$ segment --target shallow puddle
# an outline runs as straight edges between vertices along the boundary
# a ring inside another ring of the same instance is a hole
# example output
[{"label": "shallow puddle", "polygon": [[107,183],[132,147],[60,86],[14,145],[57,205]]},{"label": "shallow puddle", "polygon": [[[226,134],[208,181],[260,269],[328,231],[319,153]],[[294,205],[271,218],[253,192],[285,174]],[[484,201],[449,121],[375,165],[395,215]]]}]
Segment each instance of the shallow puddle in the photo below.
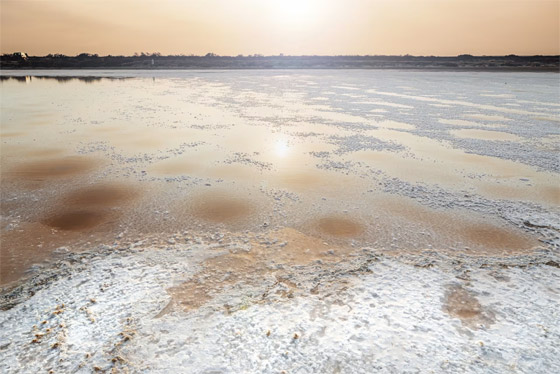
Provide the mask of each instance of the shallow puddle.
[{"label": "shallow puddle", "polygon": [[376,126],[382,128],[401,130],[414,130],[416,127],[413,125],[407,123],[388,120],[383,120],[385,121],[377,121],[372,123],[373,126]]},{"label": "shallow puddle", "polygon": [[49,149],[41,149],[30,151],[26,154],[27,156],[34,157],[50,157],[54,156],[59,155],[65,152],[63,149],[51,148]]},{"label": "shallow puddle", "polygon": [[[110,229],[88,231],[88,236],[84,235],[83,227],[78,227],[84,223],[77,225],[77,230],[60,230],[40,222],[20,223],[14,230],[3,231],[0,248],[0,288],[25,276],[28,268],[32,265],[40,263],[49,258],[54,250],[63,247],[70,251],[89,250],[99,244],[104,244],[115,238]],[[69,227],[64,221],[71,217],[62,215],[46,216],[46,220],[52,219],[51,224]],[[89,224],[97,224],[91,220]]]},{"label": "shallow puddle", "polygon": [[501,124],[489,124],[479,123],[471,121],[460,119],[441,119],[440,118],[439,123],[447,125],[457,126],[460,127],[479,127],[498,128],[504,126]]},{"label": "shallow puddle", "polygon": [[392,177],[396,177],[403,180],[413,182],[424,182],[434,184],[444,183],[449,186],[457,186],[463,179],[460,175],[449,173],[449,171],[441,167],[436,168],[428,164],[417,158],[412,158],[402,153],[377,151],[368,151],[359,151],[351,155],[352,159],[360,162],[364,162],[374,170],[380,170]]},{"label": "shallow puddle", "polygon": [[139,193],[138,188],[123,184],[102,184],[91,186],[77,190],[66,195],[63,199],[65,205],[70,205],[80,207],[113,206],[122,204],[132,200],[137,197]]},{"label": "shallow puddle", "polygon": [[288,187],[297,191],[307,190],[311,189],[315,189],[324,184],[328,182],[328,178],[327,178],[316,172],[313,173],[297,172],[298,171],[290,173],[290,172],[283,173],[278,176],[279,183],[283,186]]},{"label": "shallow puddle", "polygon": [[100,165],[100,161],[78,156],[59,158],[36,161],[24,163],[9,169],[5,174],[8,178],[36,181],[43,181],[51,179],[68,177],[87,173],[93,170]]},{"label": "shallow puddle", "polygon": [[255,212],[256,208],[250,201],[242,198],[224,195],[217,193],[212,193],[208,194],[205,194],[196,198],[192,210],[193,216],[214,223],[236,223],[245,219]]},{"label": "shallow puddle", "polygon": [[[2,244],[0,248],[2,259],[2,273],[0,284],[11,282],[21,276],[29,265],[47,258],[54,249],[61,247],[67,247],[73,252],[81,249],[83,242],[89,243],[86,249],[91,249],[92,243],[107,242],[115,237],[116,224],[126,211],[122,210],[141,195],[139,189],[124,183],[115,183],[105,182],[75,189],[43,197],[40,205],[28,198],[20,202],[16,200],[6,204],[2,204],[2,216],[17,216],[15,228],[2,230]],[[19,212],[22,208],[24,213],[30,209],[32,213],[29,217]],[[43,196],[43,191],[39,189],[38,196]],[[20,216],[27,217],[22,222]],[[51,188],[57,189],[56,183]],[[45,190],[50,191],[50,187]]]},{"label": "shallow puddle", "polygon": [[554,117],[548,116],[550,117],[544,116],[540,116],[538,117],[534,117],[534,119],[541,121],[547,122],[551,122],[560,123],[560,117]]},{"label": "shallow puddle", "polygon": [[495,131],[484,130],[468,129],[462,129],[460,130],[453,130],[449,132],[454,136],[460,138],[465,138],[487,140],[510,141],[520,141],[521,138],[513,134],[503,132]]},{"label": "shallow puddle", "polygon": [[319,218],[316,224],[319,231],[325,234],[336,237],[354,237],[359,235],[364,232],[364,227],[359,223],[351,219],[347,218],[334,216]]},{"label": "shallow puddle", "polygon": [[[478,255],[497,255],[531,252],[541,244],[536,238],[514,227],[500,225],[497,221],[487,218],[482,215],[459,210],[443,210],[426,207],[411,201],[407,201],[401,198],[389,198],[375,202],[375,207],[381,216],[387,217],[382,220],[391,227],[399,226],[397,231],[421,232],[420,237],[416,239],[416,243],[422,243],[436,249],[452,249]],[[398,216],[398,221],[390,221]]]},{"label": "shallow puddle", "polygon": [[491,196],[500,196],[498,198],[515,200],[516,199],[526,199],[530,190],[531,196],[531,200],[545,202],[554,206],[560,206],[560,180],[558,179],[555,186],[555,181],[543,185],[539,184],[536,186],[526,186],[520,185],[514,186],[506,184],[488,184],[480,188],[482,192]]},{"label": "shallow puddle", "polygon": [[0,134],[0,138],[9,138],[25,136],[27,134],[23,132],[1,132]]},{"label": "shallow puddle", "polygon": [[172,159],[168,160],[162,161],[151,166],[148,171],[156,175],[180,175],[192,173],[193,171],[197,170],[197,166],[194,162],[183,159]]},{"label": "shallow puddle", "polygon": [[497,115],[492,115],[477,113],[473,113],[475,114],[467,114],[466,117],[480,120],[489,121],[511,121],[511,119],[503,116]]},{"label": "shallow puddle", "polygon": [[[504,105],[490,106],[476,103],[479,93],[457,80],[443,91],[425,84],[433,79],[418,72],[406,86],[416,94],[403,95],[386,91],[403,84],[392,72],[307,72],[309,84],[301,85],[300,76],[275,72],[237,72],[214,74],[162,72],[157,80],[139,73],[136,78],[124,80],[93,79],[96,84],[85,86],[86,79],[24,79],[26,85],[10,80],[3,82],[2,119],[2,217],[7,217],[5,235],[15,235],[11,227],[39,225],[46,235],[25,244],[36,250],[50,232],[69,246],[92,235],[110,232],[112,241],[122,230],[143,234],[214,230],[222,225],[232,232],[259,233],[272,231],[287,244],[267,256],[293,264],[323,257],[326,248],[336,253],[349,243],[382,249],[453,249],[479,254],[528,252],[539,244],[534,237],[497,219],[465,210],[439,210],[424,207],[407,198],[395,202],[385,190],[407,184],[427,184],[438,191],[479,195],[490,200],[504,199],[533,202],[548,207],[559,202],[558,175],[505,159],[468,153],[436,133],[450,131],[455,137],[519,142],[523,139],[499,130],[507,125],[508,132],[524,134],[515,127],[538,116],[555,117],[554,113],[539,114],[531,103],[514,110]],[[523,145],[553,150],[558,140],[543,121],[535,120],[543,140],[524,140]],[[346,89],[357,81],[380,90],[354,89],[349,96]],[[248,259],[240,255],[227,261],[239,261],[239,271],[245,271]],[[10,250],[22,250],[16,239],[9,239]],[[491,146],[511,146],[504,142],[493,142]],[[96,98],[92,101],[76,92]],[[501,95],[491,99],[499,104]],[[442,99],[461,96],[461,100]]]},{"label": "shallow puddle", "polygon": [[[555,204],[557,200],[546,193],[541,193],[537,191],[547,191],[554,188],[558,185],[560,178],[554,173],[538,171],[531,167],[520,163],[499,158],[469,153],[452,147],[446,142],[399,131],[387,130],[369,130],[367,134],[386,141],[396,142],[407,147],[407,152],[395,152],[366,150],[354,152],[350,156],[352,160],[364,162],[372,168],[380,170],[391,176],[413,183],[422,182],[458,189],[463,191],[472,189],[482,196],[492,198],[504,198],[531,201],[539,203]],[[527,178],[531,180],[531,185],[519,184],[519,178]],[[510,192],[505,195],[501,193],[501,188]],[[480,174],[484,174],[483,178],[472,177]],[[497,185],[497,179],[501,184]]]},{"label": "shallow puddle", "polygon": [[528,249],[539,244],[535,240],[519,232],[499,227],[486,223],[472,224],[467,224],[457,229],[457,234],[467,243],[473,243],[479,246],[487,248],[490,250],[511,250],[527,248]]}]

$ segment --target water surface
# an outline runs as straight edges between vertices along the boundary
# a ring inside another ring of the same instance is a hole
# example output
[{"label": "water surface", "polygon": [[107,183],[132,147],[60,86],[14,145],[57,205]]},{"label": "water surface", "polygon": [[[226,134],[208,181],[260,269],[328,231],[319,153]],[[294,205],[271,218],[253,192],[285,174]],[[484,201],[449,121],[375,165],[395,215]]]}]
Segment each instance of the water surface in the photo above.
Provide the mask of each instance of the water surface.
[{"label": "water surface", "polygon": [[541,245],[538,234],[508,218],[516,211],[557,212],[560,201],[558,147],[560,108],[556,73],[508,73],[312,70],[308,71],[38,71],[3,74],[1,86],[1,150],[2,284],[17,280],[29,266],[49,257],[52,251],[63,246],[75,250],[113,241],[117,238],[188,231],[253,233],[289,229],[331,245],[396,250],[437,249],[485,254],[527,252]]}]

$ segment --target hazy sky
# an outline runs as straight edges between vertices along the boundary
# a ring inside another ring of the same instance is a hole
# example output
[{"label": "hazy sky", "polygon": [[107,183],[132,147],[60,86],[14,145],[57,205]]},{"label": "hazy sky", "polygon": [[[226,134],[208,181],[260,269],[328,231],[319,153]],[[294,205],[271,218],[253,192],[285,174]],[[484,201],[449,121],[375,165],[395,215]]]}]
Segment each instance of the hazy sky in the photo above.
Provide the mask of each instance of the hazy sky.
[{"label": "hazy sky", "polygon": [[255,54],[368,54],[456,55],[464,53],[493,55],[514,54],[526,55],[541,54],[560,54],[560,0],[242,0],[161,0],[157,1],[103,0],[0,0],[1,25],[0,48],[2,53],[21,51],[34,55],[61,53],[72,55],[83,52],[106,54],[132,54],[136,52],[160,52],[164,54],[202,54],[212,52],[222,55]]}]

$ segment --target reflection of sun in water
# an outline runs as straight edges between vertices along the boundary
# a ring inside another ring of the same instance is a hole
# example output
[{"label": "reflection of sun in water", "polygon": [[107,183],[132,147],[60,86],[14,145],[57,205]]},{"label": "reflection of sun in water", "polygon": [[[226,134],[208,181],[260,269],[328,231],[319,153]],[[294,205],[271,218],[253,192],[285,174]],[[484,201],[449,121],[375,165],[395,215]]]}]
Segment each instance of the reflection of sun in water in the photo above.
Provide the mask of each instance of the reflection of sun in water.
[{"label": "reflection of sun in water", "polygon": [[290,151],[289,146],[287,141],[283,139],[279,139],[281,140],[277,140],[274,146],[274,151],[275,155],[282,158],[287,156],[289,152]]}]

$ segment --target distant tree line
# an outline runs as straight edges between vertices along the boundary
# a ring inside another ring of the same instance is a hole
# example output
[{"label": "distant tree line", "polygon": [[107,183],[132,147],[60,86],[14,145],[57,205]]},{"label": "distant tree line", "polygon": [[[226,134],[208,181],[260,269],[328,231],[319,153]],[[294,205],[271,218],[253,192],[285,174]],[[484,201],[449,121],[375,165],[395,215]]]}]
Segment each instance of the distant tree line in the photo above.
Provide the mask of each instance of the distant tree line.
[{"label": "distant tree line", "polygon": [[81,53],[75,56],[54,53],[43,56],[30,56],[22,52],[0,55],[0,69],[80,69],[84,68],[139,69],[327,69],[355,68],[366,69],[442,69],[465,70],[516,70],[559,71],[560,56],[519,56],[515,55],[499,56],[475,56],[467,54],[452,57],[403,55],[399,56],[380,55],[294,56],[283,55],[265,56],[259,54],[230,56],[221,56],[211,52],[203,56],[189,55],[163,55],[158,52],[142,52],[129,56],[102,56],[90,53]]}]

